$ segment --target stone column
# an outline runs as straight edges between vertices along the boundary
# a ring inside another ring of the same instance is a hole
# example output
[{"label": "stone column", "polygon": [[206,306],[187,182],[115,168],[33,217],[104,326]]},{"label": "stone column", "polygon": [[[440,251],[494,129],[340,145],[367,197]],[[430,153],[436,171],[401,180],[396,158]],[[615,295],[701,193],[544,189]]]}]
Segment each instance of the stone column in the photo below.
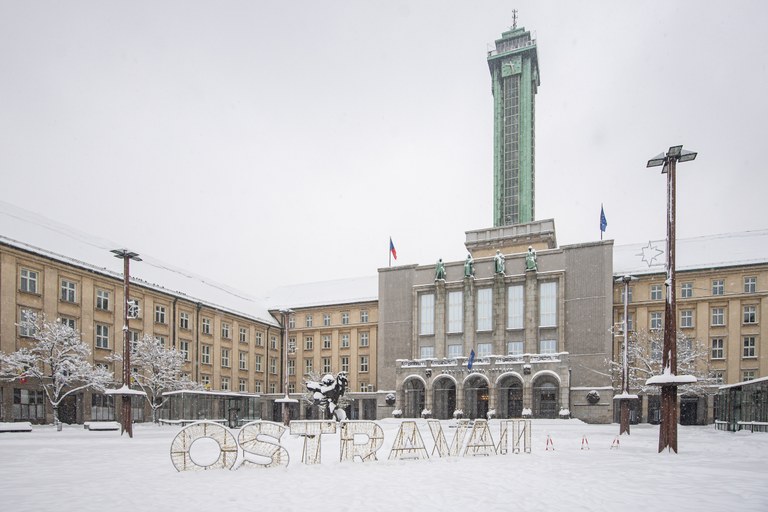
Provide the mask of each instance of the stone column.
[{"label": "stone column", "polygon": [[444,358],[446,347],[446,292],[444,279],[435,281],[435,324],[434,343],[435,349],[434,353],[436,358]]},{"label": "stone column", "polygon": [[493,330],[492,339],[493,343],[492,354],[499,355],[506,355],[505,337],[506,331],[506,284],[503,274],[495,274],[493,290]]},{"label": "stone column", "polygon": [[468,357],[471,350],[474,344],[475,336],[475,302],[474,298],[475,286],[474,278],[469,277],[464,279],[464,289],[463,293],[464,311],[464,356]]},{"label": "stone column", "polygon": [[526,271],[525,295],[524,299],[525,303],[525,332],[524,353],[539,353],[538,338],[539,306],[538,288],[537,275],[535,271]]}]

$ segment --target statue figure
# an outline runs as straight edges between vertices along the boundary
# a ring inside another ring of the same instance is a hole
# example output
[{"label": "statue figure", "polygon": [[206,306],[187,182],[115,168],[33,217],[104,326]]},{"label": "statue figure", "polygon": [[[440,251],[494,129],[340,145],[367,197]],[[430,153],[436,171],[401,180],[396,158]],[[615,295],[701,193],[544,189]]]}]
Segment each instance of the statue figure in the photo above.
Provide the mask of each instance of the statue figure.
[{"label": "statue figure", "polygon": [[332,374],[327,374],[323,376],[320,382],[310,381],[305,382],[306,387],[312,394],[313,404],[322,406],[326,413],[326,417],[334,418],[338,421],[343,421],[347,419],[344,409],[339,406],[340,399],[344,395],[348,382],[346,372],[339,372],[335,378]]},{"label": "statue figure", "polygon": [[505,258],[503,254],[501,254],[500,250],[497,250],[494,259],[494,265],[495,273],[505,274]]},{"label": "statue figure", "polygon": [[470,277],[473,278],[475,273],[474,262],[473,258],[472,258],[471,254],[468,254],[464,266],[464,277],[466,278]]},{"label": "statue figure", "polygon": [[535,250],[529,245],[528,252],[526,255],[526,271],[537,271],[537,258]]},{"label": "statue figure", "polygon": [[435,280],[445,280],[446,270],[445,271],[445,266],[441,258],[437,261],[435,269]]}]

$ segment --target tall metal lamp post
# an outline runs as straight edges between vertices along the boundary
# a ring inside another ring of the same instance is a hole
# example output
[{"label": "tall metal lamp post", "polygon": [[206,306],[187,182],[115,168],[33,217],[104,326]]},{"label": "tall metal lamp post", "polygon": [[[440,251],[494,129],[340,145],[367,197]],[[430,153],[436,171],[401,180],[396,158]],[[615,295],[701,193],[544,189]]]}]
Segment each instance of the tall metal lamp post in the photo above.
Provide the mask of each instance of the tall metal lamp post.
[{"label": "tall metal lamp post", "polygon": [[629,329],[628,312],[628,305],[629,283],[637,279],[629,274],[615,280],[618,283],[624,283],[624,311],[623,332],[622,369],[622,393],[613,398],[620,401],[620,435],[625,433],[629,436],[630,430],[629,400],[639,398],[635,395],[629,395],[629,377],[628,354],[628,333]]},{"label": "tall metal lamp post", "polygon": [[[123,344],[123,386],[126,391],[130,388],[131,382],[130,349],[128,341],[129,295],[129,260],[142,261],[138,254],[124,249],[111,250],[115,257],[123,259],[124,263],[124,281],[123,285],[124,305]],[[131,394],[121,394],[121,436],[125,431],[132,439],[132,425]]]},{"label": "tall metal lamp post", "polygon": [[295,312],[290,309],[281,309],[280,311],[282,318],[284,365],[283,369],[284,381],[283,385],[284,389],[284,397],[275,401],[282,404],[282,418],[284,426],[288,426],[290,422],[290,414],[289,403],[298,403],[298,400],[289,398],[288,389],[289,384],[288,373],[288,351],[289,347],[288,326],[288,317]]},{"label": "tall metal lamp post", "polygon": [[677,330],[676,313],[675,257],[676,181],[676,163],[694,160],[698,153],[682,149],[682,146],[672,146],[666,154],[662,153],[648,161],[647,168],[663,166],[661,172],[667,174],[667,226],[666,293],[664,336],[662,362],[663,374],[647,380],[647,384],[661,385],[661,421],[659,439],[659,452],[667,448],[677,453],[677,385],[695,382],[695,376],[677,376],[676,334]]}]

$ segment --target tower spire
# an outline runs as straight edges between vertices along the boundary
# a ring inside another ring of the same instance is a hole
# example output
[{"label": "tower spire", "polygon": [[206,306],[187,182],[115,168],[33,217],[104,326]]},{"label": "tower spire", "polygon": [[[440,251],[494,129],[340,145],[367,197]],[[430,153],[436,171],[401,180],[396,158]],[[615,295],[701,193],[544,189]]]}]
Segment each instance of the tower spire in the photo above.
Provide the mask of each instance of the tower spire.
[{"label": "tower spire", "polygon": [[512,18],[513,22],[512,29],[516,29],[517,27],[517,21],[518,15],[517,17],[518,11],[515,9],[513,9],[512,12]]}]

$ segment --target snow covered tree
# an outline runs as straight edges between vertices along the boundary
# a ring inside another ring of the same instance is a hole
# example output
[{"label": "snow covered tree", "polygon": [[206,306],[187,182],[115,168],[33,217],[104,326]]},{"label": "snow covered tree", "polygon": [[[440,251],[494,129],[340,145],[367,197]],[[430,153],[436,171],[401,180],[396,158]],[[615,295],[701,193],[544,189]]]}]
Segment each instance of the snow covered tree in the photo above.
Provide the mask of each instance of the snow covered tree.
[{"label": "snow covered tree", "polygon": [[[655,375],[663,374],[662,362],[663,330],[655,330],[647,331],[629,332],[628,360],[629,380],[629,392],[642,392],[646,394],[659,394],[659,386],[645,384],[646,380]],[[703,393],[708,386],[715,383],[711,371],[707,349],[701,342],[686,335],[678,330],[677,337],[677,375],[692,375],[697,378],[697,382],[693,384],[687,384],[679,388],[681,392]],[[623,338],[617,354],[616,360],[606,361],[609,367],[614,389],[621,391],[623,369],[622,360]]]},{"label": "snow covered tree", "polygon": [[[174,348],[166,348],[160,340],[150,335],[145,335],[140,339],[133,342],[131,350],[132,384],[138,385],[147,395],[148,401],[152,409],[152,418],[155,423],[159,422],[158,412],[167,400],[162,394],[168,391],[184,389],[191,390],[198,390],[203,389],[201,385],[190,380],[182,371],[185,360],[185,355]],[[112,359],[117,360],[122,359],[118,354]]]},{"label": "snow covered tree", "polygon": [[42,316],[34,315],[17,324],[30,339],[29,347],[23,347],[13,353],[7,354],[0,351],[0,379],[7,381],[36,381],[44,391],[49,402],[52,406],[55,424],[59,424],[58,408],[62,400],[67,396],[87,388],[93,388],[103,392],[105,386],[113,381],[113,374],[105,368],[93,365],[89,361],[91,351],[88,345],[82,341],[80,333],[57,319],[54,323]]}]

